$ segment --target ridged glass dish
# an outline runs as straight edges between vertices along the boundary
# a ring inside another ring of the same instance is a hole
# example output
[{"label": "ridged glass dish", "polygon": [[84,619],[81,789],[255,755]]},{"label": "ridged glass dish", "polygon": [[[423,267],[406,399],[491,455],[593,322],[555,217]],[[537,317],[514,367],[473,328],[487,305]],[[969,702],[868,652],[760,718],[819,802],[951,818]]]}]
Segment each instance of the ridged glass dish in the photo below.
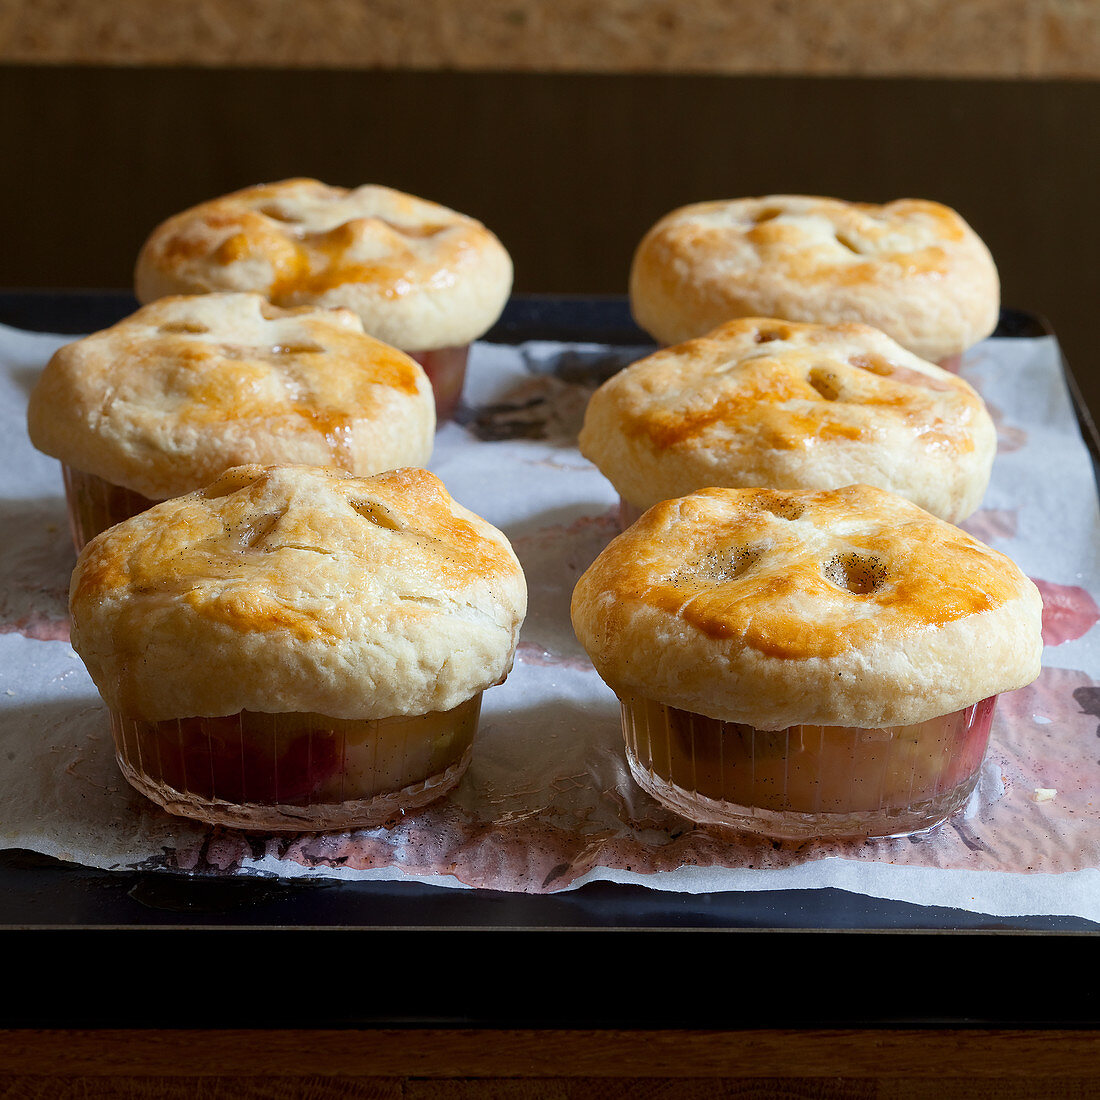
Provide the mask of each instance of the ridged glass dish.
[{"label": "ridged glass dish", "polygon": [[662,803],[690,820],[780,839],[902,836],[934,827],[961,807],[974,789],[990,735],[995,696],[962,710],[918,724],[875,729],[801,724],[774,732],[706,717],[643,698],[621,699],[628,764],[637,783]]},{"label": "ridged glass dish", "polygon": [[448,712],[370,720],[347,720],[306,713],[266,713],[247,711],[224,717],[193,717],[153,722],[110,714],[117,760],[125,778],[136,789],[171,813],[215,824],[274,832],[322,831],[377,826],[438,799],[457,785],[469,762],[481,708],[481,693]]},{"label": "ridged glass dish", "polygon": [[458,346],[406,353],[420,364],[431,383],[435,399],[437,424],[452,419],[461,398],[464,385],[470,345]]},{"label": "ridged glass dish", "polygon": [[61,464],[68,509],[70,527],[75,548],[78,553],[89,540],[112,526],[159,503],[133,491],[114,484],[98,476]]}]

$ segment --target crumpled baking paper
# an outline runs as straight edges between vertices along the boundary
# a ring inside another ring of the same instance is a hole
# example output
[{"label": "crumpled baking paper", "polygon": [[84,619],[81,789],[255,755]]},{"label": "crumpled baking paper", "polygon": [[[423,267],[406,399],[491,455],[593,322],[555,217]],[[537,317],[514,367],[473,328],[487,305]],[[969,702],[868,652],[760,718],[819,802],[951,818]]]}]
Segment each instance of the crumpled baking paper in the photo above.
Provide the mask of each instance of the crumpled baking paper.
[{"label": "crumpled baking paper", "polygon": [[988,339],[967,355],[961,372],[983,395],[998,425],[999,447],[992,480],[980,511],[963,526],[1012,558],[1040,585],[1046,603],[1044,671],[1034,685],[1001,698],[979,786],[963,811],[929,835],[871,842],[783,843],[716,835],[671,814],[636,787],[627,771],[616,699],[596,675],[572,632],[567,605],[575,580],[616,531],[616,492],[575,447],[587,397],[600,380],[649,349],[541,342],[474,345],[464,403],[455,422],[440,427],[431,464],[454,497],[508,534],[529,578],[530,603],[514,670],[504,684],[486,693],[472,766],[448,798],[384,828],[314,836],[258,837],[171,817],[129,788],[116,768],[104,706],[68,640],[66,596],[73,563],[59,465],[31,447],[24,427],[27,395],[51,351],[70,338],[0,328],[0,740],[0,843],[100,869],[151,869],[199,875],[266,875],[284,878],[408,880],[453,887],[550,894],[601,880],[693,893],[834,887],[869,896],[997,915],[1058,915],[1100,920],[1100,807],[1097,762],[1100,728],[1100,577],[1097,490],[1090,458],[1077,426],[1055,338]]}]

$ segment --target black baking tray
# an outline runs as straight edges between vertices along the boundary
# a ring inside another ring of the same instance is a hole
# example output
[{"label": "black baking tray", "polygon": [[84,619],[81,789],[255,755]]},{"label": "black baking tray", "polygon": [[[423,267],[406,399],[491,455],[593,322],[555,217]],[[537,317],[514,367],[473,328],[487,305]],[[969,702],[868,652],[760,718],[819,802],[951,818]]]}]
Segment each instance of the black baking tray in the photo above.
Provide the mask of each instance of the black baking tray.
[{"label": "black baking tray", "polygon": [[[551,896],[455,889],[424,884],[198,877],[164,871],[98,871],[25,851],[0,851],[0,938],[9,959],[57,960],[62,982],[18,977],[0,1004],[0,1027],[546,1027],[603,1028],[892,1027],[1094,1027],[1100,1024],[1100,993],[1071,976],[1090,973],[1100,947],[1100,924],[1074,917],[996,916],[871,898],[837,889],[757,891],[685,894],[598,882]],[[650,340],[635,326],[624,298],[515,296],[486,339],[497,343],[546,338],[644,347]],[[0,323],[32,331],[77,334],[101,329],[132,312],[138,304],[127,291],[0,291]],[[1041,317],[1004,308],[996,335],[1012,339],[1052,334]],[[1100,470],[1100,446],[1094,422],[1066,365],[1067,384],[1095,469]],[[121,985],[150,991],[138,997],[108,995]]]}]

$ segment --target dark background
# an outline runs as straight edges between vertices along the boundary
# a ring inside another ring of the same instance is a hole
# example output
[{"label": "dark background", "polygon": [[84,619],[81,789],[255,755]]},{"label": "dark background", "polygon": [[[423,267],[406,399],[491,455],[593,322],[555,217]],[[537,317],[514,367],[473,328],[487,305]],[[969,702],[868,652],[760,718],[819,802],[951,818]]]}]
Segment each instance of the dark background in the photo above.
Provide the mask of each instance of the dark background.
[{"label": "dark background", "polygon": [[253,183],[303,174],[346,186],[375,181],[424,196],[478,217],[499,235],[516,260],[516,291],[622,295],[633,247],[658,216],[689,201],[797,191],[879,203],[900,197],[931,198],[957,208],[987,242],[1001,270],[1003,304],[1041,314],[1054,326],[1092,410],[1100,410],[1100,370],[1091,329],[1100,291],[1097,134],[1100,82],[899,79],[231,70],[8,66],[0,68],[0,143],[8,169],[0,173],[0,288],[129,287],[134,256],[146,234],[164,217],[196,202]]}]

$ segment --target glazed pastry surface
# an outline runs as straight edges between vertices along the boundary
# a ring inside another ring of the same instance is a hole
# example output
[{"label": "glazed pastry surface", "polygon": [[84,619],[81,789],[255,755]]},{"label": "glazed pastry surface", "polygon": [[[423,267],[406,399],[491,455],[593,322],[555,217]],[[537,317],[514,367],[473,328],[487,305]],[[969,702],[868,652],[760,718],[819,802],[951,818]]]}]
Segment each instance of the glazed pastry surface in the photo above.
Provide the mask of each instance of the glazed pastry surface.
[{"label": "glazed pastry surface", "polygon": [[257,291],[279,306],[343,306],[356,311],[370,334],[409,352],[467,344],[484,333],[497,319],[511,291],[512,261],[498,238],[477,220],[438,204],[386,187],[368,184],[350,190],[299,177],[250,187],[205,202],[168,218],[152,232],[141,249],[135,268],[135,290],[143,303],[169,294],[195,294],[221,290]]},{"label": "glazed pastry surface", "polygon": [[928,200],[902,199],[881,205],[802,195],[773,195],[696,203],[670,212],[646,232],[635,253],[630,274],[630,302],[639,325],[663,344],[676,344],[702,335],[733,317],[760,316],[821,323],[856,321],[874,325],[923,359],[937,362],[964,351],[995,330],[1000,306],[999,276],[987,246],[956,211]]},{"label": "glazed pastry surface", "polygon": [[505,535],[455,502],[435,475],[414,467],[358,479],[331,469],[295,466],[242,466],[226,472],[205,490],[168,500],[92,539],[78,558],[70,593],[73,643],[108,705],[131,718],[154,721],[180,717],[259,712],[314,712],[336,718],[371,719],[448,710],[507,676],[527,603],[524,575]]},{"label": "glazed pastry surface", "polygon": [[864,485],[836,490],[707,489],[654,506],[604,550],[577,583],[572,600],[573,627],[601,676],[620,696],[641,695],[684,710],[769,730],[804,723],[872,728],[925,721],[1030,682],[1039,673],[1042,601],[1033,583],[1008,558],[898,496]]},{"label": "glazed pastry surface", "polygon": [[346,309],[276,308],[254,293],[220,293],[208,295],[167,297],[142,308],[114,326],[58,349],[37,382],[28,407],[28,428],[33,445],[69,465],[157,501],[198,489],[230,467],[251,462],[333,465],[362,476],[395,467],[426,464],[434,445],[435,411],[430,383],[421,367],[407,355],[365,333],[358,317]]},{"label": "glazed pastry surface", "polygon": [[829,489],[860,482],[897,492],[943,519],[957,523],[975,511],[987,487],[996,447],[996,428],[980,397],[965,380],[911,354],[879,331],[863,324],[817,325],[747,317],[727,323],[701,338],[658,351],[612,376],[590,398],[579,440],[581,452],[598,466],[628,503],[639,509],[709,486]]}]

